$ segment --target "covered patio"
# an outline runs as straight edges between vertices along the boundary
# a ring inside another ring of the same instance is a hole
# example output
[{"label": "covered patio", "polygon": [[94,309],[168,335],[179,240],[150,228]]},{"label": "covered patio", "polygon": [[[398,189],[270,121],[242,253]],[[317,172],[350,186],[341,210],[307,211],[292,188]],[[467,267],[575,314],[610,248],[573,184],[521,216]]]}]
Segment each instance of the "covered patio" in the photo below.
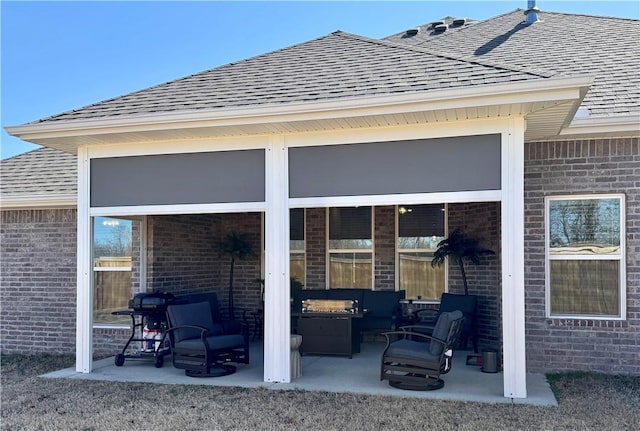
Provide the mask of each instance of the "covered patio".
[{"label": "covered patio", "polygon": [[456,351],[451,372],[443,376],[445,387],[435,391],[410,391],[393,388],[385,381],[379,381],[380,360],[384,342],[363,342],[361,352],[350,359],[342,357],[302,356],[302,376],[288,383],[263,382],[263,351],[261,342],[253,342],[251,348],[251,364],[239,364],[236,374],[215,378],[193,378],[185,376],[184,371],[174,368],[168,358],[163,368],[155,368],[151,361],[127,361],[123,367],[115,367],[112,356],[95,362],[92,373],[81,373],[72,368],[57,371],[42,376],[48,378],[63,378],[126,382],[135,382],[159,384],[201,385],[226,387],[265,388],[275,390],[294,390],[339,392],[400,397],[494,403],[507,403],[552,406],[556,406],[557,402],[543,374],[527,374],[527,398],[505,398],[503,392],[503,373],[483,373],[480,366],[466,365],[466,358],[470,351]]},{"label": "covered patio", "polygon": [[[504,80],[434,89],[415,88],[395,94],[396,90],[310,100],[296,96],[281,103],[270,103],[268,87],[264,98],[253,105],[216,105],[204,110],[164,112],[151,106],[131,115],[99,116],[92,110],[87,119],[77,113],[10,129],[24,139],[78,155],[76,372],[94,375],[92,221],[96,217],[139,217],[195,214],[264,213],[264,349],[252,362],[260,367],[264,384],[289,384],[290,302],[290,258],[289,213],[291,209],[340,207],[482,203],[498,203],[500,216],[495,224],[500,233],[500,337],[503,356],[502,395],[507,399],[528,397],[525,342],[524,237],[524,141],[557,133],[574,113],[591,82],[590,78],[525,76],[515,72]],[[353,56],[340,44],[323,45],[322,54],[359,58],[361,42],[336,33],[326,40],[348,38]],[[318,40],[298,47],[310,50],[309,75],[316,75]],[[290,75],[295,94],[306,94],[299,74]],[[172,88],[162,88],[150,100],[171,100]],[[146,273],[139,274],[142,290],[149,288]],[[340,79],[330,74],[325,84],[331,87]],[[494,69],[477,66],[481,74],[494,74]],[[374,58],[386,58],[386,47],[376,47],[382,51]],[[118,111],[107,103],[96,106]],[[423,53],[414,56],[423,64]],[[251,77],[239,69],[238,76]],[[371,76],[368,66],[362,73]]]}]

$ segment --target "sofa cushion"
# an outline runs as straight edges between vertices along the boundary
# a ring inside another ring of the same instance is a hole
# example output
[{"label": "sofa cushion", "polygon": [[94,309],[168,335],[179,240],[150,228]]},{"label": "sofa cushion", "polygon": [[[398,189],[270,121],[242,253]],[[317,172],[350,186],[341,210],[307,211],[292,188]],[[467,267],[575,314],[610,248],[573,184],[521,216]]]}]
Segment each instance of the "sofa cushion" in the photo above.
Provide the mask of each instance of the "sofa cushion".
[{"label": "sofa cushion", "polygon": [[380,317],[391,318],[399,309],[399,302],[404,295],[404,291],[374,291],[368,290],[363,292],[363,297],[362,308],[367,309],[368,311],[367,317]]},{"label": "sofa cushion", "polygon": [[360,308],[362,307],[363,299],[363,295],[364,289],[344,289],[331,289],[327,291],[328,293],[327,299],[344,300],[357,300]]}]

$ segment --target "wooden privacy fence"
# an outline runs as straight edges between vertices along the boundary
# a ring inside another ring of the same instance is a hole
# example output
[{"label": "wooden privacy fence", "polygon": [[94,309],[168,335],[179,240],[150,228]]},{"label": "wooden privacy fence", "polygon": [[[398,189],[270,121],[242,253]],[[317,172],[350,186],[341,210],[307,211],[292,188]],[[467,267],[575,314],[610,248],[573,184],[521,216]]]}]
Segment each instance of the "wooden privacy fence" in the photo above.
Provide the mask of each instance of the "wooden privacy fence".
[{"label": "wooden privacy fence", "polygon": [[110,315],[112,311],[128,309],[128,302],[132,295],[131,257],[101,257],[94,259],[94,322],[113,322],[115,317]]}]

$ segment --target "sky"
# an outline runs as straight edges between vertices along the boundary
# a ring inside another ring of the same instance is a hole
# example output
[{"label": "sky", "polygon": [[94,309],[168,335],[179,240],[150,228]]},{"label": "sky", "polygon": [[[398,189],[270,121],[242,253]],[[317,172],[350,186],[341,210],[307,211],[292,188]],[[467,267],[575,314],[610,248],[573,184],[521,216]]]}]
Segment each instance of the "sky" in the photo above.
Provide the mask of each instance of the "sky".
[{"label": "sky", "polygon": [[[0,157],[4,159],[39,147],[8,135],[3,127],[19,125],[247,58],[314,39],[338,30],[374,38],[380,38],[448,16],[484,19],[527,6],[527,0],[499,1],[207,1],[178,2],[164,1],[12,1],[0,0],[1,31],[0,120],[1,127]],[[537,0],[537,7],[542,10],[640,19],[640,4],[639,0],[611,1],[578,0],[574,1]]]}]

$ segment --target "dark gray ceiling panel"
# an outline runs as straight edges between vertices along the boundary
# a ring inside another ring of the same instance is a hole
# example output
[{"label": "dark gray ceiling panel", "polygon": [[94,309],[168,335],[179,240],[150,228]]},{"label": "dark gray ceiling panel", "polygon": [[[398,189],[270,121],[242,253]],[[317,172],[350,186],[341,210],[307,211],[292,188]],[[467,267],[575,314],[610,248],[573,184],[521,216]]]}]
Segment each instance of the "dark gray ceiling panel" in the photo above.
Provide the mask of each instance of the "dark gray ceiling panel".
[{"label": "dark gray ceiling panel", "polygon": [[263,202],[265,198],[265,154],[263,149],[255,150],[136,156],[128,157],[99,158],[91,160],[91,207],[159,205],[223,203],[244,202]]},{"label": "dark gray ceiling panel", "polygon": [[295,198],[445,192],[495,190],[501,189],[501,143],[499,134],[356,144],[289,148],[289,159],[290,197]]}]

